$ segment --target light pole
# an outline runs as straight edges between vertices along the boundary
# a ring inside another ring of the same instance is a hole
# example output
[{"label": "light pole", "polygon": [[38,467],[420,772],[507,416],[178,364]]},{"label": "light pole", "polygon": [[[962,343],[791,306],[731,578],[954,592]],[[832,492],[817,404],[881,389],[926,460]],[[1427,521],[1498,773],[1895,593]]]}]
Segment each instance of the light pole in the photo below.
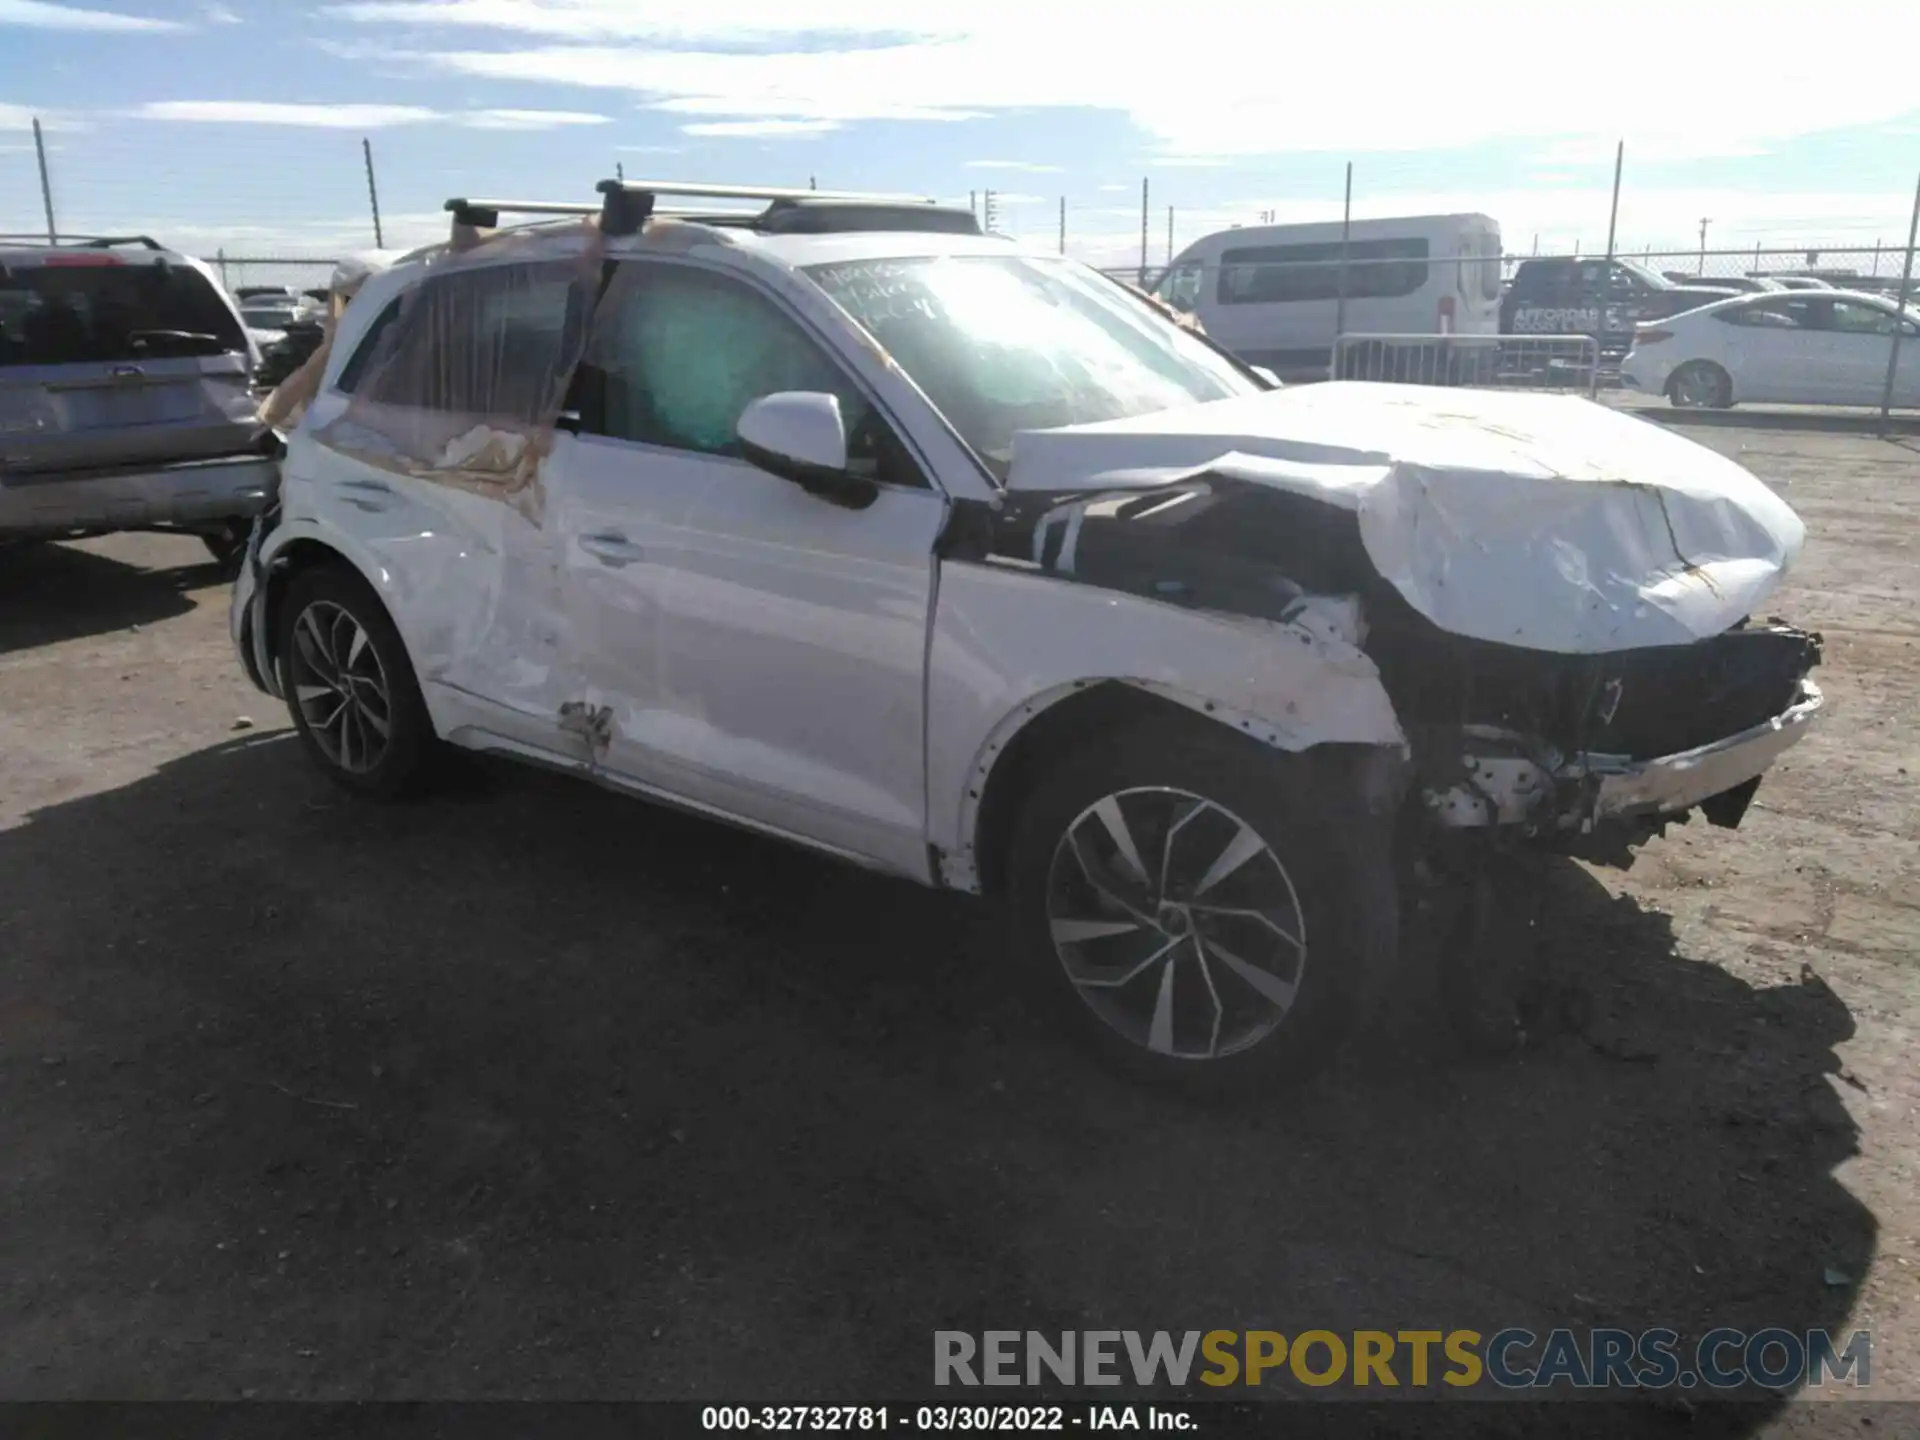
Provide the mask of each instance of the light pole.
[{"label": "light pole", "polygon": [[1711,217],[1704,217],[1700,220],[1699,243],[1699,250],[1697,266],[1697,275],[1704,276],[1704,263],[1706,251],[1706,243],[1707,231],[1711,221]]}]

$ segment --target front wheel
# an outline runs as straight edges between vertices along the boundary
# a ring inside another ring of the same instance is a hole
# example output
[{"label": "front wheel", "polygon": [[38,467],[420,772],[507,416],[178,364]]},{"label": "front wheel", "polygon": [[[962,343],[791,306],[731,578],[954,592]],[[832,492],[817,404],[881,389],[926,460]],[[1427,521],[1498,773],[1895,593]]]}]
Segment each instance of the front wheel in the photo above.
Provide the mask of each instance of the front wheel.
[{"label": "front wheel", "polygon": [[1031,800],[1012,843],[1008,880],[1021,959],[1064,1018],[1111,1058],[1163,1081],[1207,1090],[1308,1073],[1327,1062],[1349,1034],[1395,941],[1395,901],[1390,862],[1361,819],[1357,798],[1323,782],[1331,762],[1276,752],[1230,733],[1213,734],[1197,725],[1155,723],[1096,742],[1053,771]]},{"label": "front wheel", "polygon": [[278,662],[289,712],[305,750],[333,781],[353,793],[378,798],[395,798],[415,790],[423,780],[437,742],[406,649],[384,606],[364,579],[342,568],[327,566],[297,572],[279,609]]}]

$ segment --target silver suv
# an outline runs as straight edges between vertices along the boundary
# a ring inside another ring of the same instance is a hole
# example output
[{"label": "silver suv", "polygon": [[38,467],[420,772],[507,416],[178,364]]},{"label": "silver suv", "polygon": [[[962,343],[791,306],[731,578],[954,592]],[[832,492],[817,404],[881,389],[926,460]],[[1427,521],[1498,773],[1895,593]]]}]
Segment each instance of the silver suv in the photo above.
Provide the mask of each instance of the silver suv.
[{"label": "silver suv", "polygon": [[206,267],[143,236],[72,239],[53,244],[0,235],[0,542],[89,536],[133,529],[198,533],[223,564],[241,553],[248,525],[276,484],[278,441],[256,418],[250,378],[258,359],[238,312]]}]

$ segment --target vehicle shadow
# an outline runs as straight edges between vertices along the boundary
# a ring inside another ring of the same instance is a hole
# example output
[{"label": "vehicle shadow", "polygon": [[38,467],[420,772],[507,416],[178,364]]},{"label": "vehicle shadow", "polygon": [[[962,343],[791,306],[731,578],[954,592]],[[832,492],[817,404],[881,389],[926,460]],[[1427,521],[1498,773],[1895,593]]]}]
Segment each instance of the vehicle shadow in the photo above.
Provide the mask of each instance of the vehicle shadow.
[{"label": "vehicle shadow", "polygon": [[215,563],[163,568],[145,568],[99,553],[64,544],[46,543],[0,552],[0,655],[170,618],[195,608],[186,591],[214,582],[219,576]]},{"label": "vehicle shadow", "polygon": [[[0,837],[0,1087],[0,1181],[13,1247],[0,1390],[6,1397],[680,1398],[836,1401],[930,1392],[934,1330],[1499,1329],[1510,1326],[1842,1329],[1876,1244],[1875,1218],[1833,1178],[1857,1135],[1829,1082],[1852,1017],[1819,982],[1758,990],[1675,949],[1667,921],[1575,874],[1555,884],[1557,968],[1589,991],[1588,1014],[1510,1060],[1470,1061],[1439,1040],[1356,1055],[1313,1083],[1228,1110],[1205,1109],[1111,1077],[1065,1046],[1022,998],[993,911],[556,778],[515,771],[409,807],[356,803],[330,789],[283,736],[198,752],[124,788],[50,806]],[[1763,1399],[1712,1433],[1757,1432],[1779,1401]],[[1273,1375],[1255,1398],[1310,1393]]]}]

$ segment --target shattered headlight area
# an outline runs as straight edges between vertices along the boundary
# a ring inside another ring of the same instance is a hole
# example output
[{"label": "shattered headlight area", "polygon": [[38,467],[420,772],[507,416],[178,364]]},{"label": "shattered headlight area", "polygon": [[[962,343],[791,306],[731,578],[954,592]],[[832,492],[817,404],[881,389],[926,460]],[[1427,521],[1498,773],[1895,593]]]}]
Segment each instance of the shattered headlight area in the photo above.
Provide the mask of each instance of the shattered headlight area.
[{"label": "shattered headlight area", "polygon": [[[1427,818],[1443,829],[1511,826],[1597,859],[1622,864],[1632,846],[1698,807],[1714,825],[1738,825],[1767,766],[1802,735],[1823,701],[1808,675],[1821,661],[1821,636],[1773,618],[1762,624],[1744,623],[1704,642],[1586,657],[1532,656],[1534,676],[1501,675],[1498,723],[1436,724],[1429,693],[1413,742]],[[1471,693],[1517,661],[1510,655],[1467,662],[1447,680],[1455,702],[1471,707]]]}]

